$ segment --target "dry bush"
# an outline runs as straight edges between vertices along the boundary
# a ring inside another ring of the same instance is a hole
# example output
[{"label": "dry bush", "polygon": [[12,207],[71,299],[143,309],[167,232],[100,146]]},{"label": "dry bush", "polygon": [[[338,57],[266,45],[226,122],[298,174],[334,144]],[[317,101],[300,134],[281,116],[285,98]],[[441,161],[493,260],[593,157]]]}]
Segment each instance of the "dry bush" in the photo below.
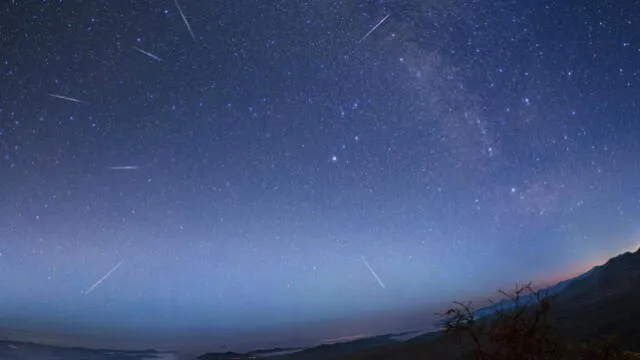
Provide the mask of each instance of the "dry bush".
[{"label": "dry bush", "polygon": [[[473,354],[466,357],[478,360],[624,360],[633,359],[633,355],[622,351],[616,342],[615,338],[609,338],[602,340],[594,340],[579,346],[574,346],[562,340],[556,331],[549,318],[549,312],[551,308],[551,299],[544,294],[534,291],[530,283],[523,286],[516,286],[515,290],[511,292],[499,291],[511,306],[499,306],[494,315],[481,318],[477,317],[471,303],[454,302],[455,306],[444,313],[442,323],[445,331],[465,336],[472,341],[474,347]],[[526,304],[522,301],[524,296],[532,295],[536,300],[532,304]]]}]

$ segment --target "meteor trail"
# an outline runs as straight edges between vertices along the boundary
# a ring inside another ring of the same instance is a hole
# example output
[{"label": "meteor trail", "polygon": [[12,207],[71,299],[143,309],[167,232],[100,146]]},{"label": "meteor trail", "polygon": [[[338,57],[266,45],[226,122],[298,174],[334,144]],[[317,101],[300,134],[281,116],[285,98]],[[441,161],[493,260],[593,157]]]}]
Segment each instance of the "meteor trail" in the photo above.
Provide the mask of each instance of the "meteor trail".
[{"label": "meteor trail", "polygon": [[110,170],[117,171],[136,170],[140,169],[140,166],[112,166],[107,168]]},{"label": "meteor trail", "polygon": [[60,99],[65,100],[72,102],[84,104],[85,102],[81,100],[74,98],[62,95],[50,93],[47,93],[48,96]]},{"label": "meteor trail", "polygon": [[361,259],[365,265],[366,266],[382,288],[385,288],[385,286],[374,270],[363,256],[361,256]]},{"label": "meteor trail", "polygon": [[85,296],[91,292],[105,280],[124,262],[122,261],[121,261],[117,264],[108,272],[100,279],[95,283],[87,290],[84,293]]},{"label": "meteor trail", "polygon": [[163,61],[161,58],[151,53],[140,48],[136,46],[133,46],[134,49],[143,54],[157,61]]},{"label": "meteor trail", "polygon": [[366,39],[368,37],[383,23],[389,18],[390,14],[388,14],[381,20],[368,32],[357,42],[360,43]]},{"label": "meteor trail", "polygon": [[187,19],[180,6],[178,2],[178,0],[174,0],[176,6],[182,18],[182,19],[186,26],[190,34],[194,41],[197,41],[194,33]]}]

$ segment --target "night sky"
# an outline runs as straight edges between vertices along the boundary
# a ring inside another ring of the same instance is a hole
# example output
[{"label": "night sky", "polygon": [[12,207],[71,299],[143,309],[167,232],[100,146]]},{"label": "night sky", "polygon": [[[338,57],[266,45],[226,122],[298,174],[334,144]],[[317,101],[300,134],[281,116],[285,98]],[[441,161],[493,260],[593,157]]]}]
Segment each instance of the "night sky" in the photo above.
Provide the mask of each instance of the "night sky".
[{"label": "night sky", "polygon": [[293,337],[317,340],[430,326],[431,314],[453,300],[484,296],[514,282],[561,280],[640,243],[640,4],[636,1],[315,0],[39,1],[4,0],[0,6],[0,327],[86,339],[126,337],[127,344],[168,346],[223,345],[267,339],[265,333],[279,334],[274,344]]}]

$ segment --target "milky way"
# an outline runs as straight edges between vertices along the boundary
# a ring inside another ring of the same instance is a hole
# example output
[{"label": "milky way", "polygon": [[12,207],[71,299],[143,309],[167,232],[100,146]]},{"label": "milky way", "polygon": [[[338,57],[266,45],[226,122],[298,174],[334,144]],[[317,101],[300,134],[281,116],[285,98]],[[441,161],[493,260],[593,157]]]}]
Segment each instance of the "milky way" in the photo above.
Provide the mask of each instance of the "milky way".
[{"label": "milky way", "polygon": [[527,2],[427,1],[139,1],[70,1],[6,2],[0,5],[0,290],[0,319],[6,328],[67,336],[80,342],[114,338],[111,344],[179,346],[219,345],[264,340],[267,333],[278,334],[270,343],[296,338],[312,341],[432,326],[433,313],[452,300],[485,296],[506,284],[531,280],[542,282],[582,270],[626,248],[637,248],[640,212],[640,7],[632,2],[591,4],[576,0]]}]

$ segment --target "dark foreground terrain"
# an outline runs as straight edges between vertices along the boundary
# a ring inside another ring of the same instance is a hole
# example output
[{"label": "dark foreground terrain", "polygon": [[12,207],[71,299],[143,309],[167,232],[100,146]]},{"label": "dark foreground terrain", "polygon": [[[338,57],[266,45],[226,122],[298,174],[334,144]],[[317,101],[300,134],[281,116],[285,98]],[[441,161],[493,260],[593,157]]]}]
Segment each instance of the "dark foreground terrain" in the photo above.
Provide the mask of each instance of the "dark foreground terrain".
[{"label": "dark foreground terrain", "polygon": [[[526,344],[526,339],[536,336],[518,332],[531,330],[512,317],[514,313],[507,305],[505,312],[509,324],[501,329],[510,331],[491,338],[480,336],[480,345],[488,352],[490,347],[527,346],[558,349],[537,357],[529,351],[526,356],[506,356],[507,359],[640,359],[640,284],[640,249],[634,253],[628,252],[611,259],[606,264],[594,268],[585,274],[577,277],[564,284],[560,290],[550,295],[541,306],[530,298],[524,298],[525,308],[545,309],[544,321],[535,322],[534,315],[539,313],[526,310],[519,316],[528,317],[529,322],[541,335],[538,344]],[[419,337],[402,343],[374,348],[344,356],[328,357],[324,359],[357,360],[416,359],[426,360],[473,359],[495,360],[500,356],[480,356],[477,352],[477,344],[467,331],[470,325],[463,322],[453,331]],[[489,315],[482,321],[477,321],[477,325],[487,328],[489,322],[496,321],[494,316]]]},{"label": "dark foreground terrain", "polygon": [[[464,321],[446,331],[433,332],[404,341],[394,340],[392,334],[331,345],[324,345],[281,356],[270,357],[279,360],[380,360],[413,359],[428,360],[473,359],[493,360],[502,359],[574,359],[587,360],[610,359],[640,359],[640,340],[640,248],[638,251],[625,253],[611,259],[604,265],[598,266],[581,275],[537,292],[521,291],[514,302],[513,293],[503,293],[505,299],[492,306],[473,311],[478,339],[477,343],[469,331],[475,328]],[[494,334],[486,330],[499,321],[506,324],[497,327]],[[526,354],[504,354],[508,351],[516,351],[526,347]],[[199,358],[203,360],[216,359],[215,354],[205,354]],[[478,345],[486,352],[495,351],[493,355],[478,353]],[[530,337],[536,338],[539,343],[527,343]]]},{"label": "dark foreground terrain", "polygon": [[177,354],[169,352],[160,352],[152,350],[132,351],[111,350],[103,349],[92,349],[77,347],[63,347],[46,345],[27,342],[23,342],[4,340],[0,342],[0,360],[187,360]]},{"label": "dark foreground terrain", "polygon": [[[443,317],[442,330],[418,334],[408,340],[397,339],[411,337],[411,333],[384,335],[304,349],[282,349],[260,350],[247,353],[209,353],[198,356],[200,360],[260,359],[287,360],[427,360],[471,359],[492,360],[539,360],[640,360],[640,248],[637,252],[621,254],[581,275],[540,291],[534,291],[525,285],[512,292],[502,292],[504,299],[489,307],[475,310],[468,304],[457,304]],[[162,353],[151,350],[139,351],[123,351],[60,347],[2,339],[0,343],[0,360],[191,360],[195,358],[175,353]]]}]

